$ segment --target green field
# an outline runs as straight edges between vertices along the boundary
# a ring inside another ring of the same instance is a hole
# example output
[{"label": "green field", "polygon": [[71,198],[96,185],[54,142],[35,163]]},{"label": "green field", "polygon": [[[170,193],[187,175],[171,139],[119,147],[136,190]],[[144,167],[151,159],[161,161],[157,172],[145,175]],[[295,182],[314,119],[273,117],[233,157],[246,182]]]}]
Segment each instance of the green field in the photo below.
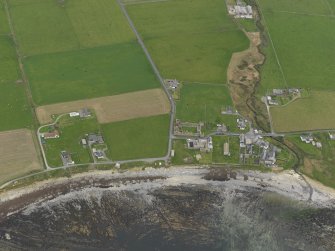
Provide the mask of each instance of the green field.
[{"label": "green field", "polygon": [[[334,24],[335,20],[330,16],[333,12],[326,0],[258,0],[262,14],[262,23],[265,27],[268,35],[265,41],[265,46],[262,51],[266,54],[266,61],[261,69],[262,79],[259,91],[263,93],[272,88],[282,88],[287,86],[294,87],[311,88],[317,90],[334,90],[334,82],[335,72],[332,67],[333,63],[333,59],[332,55],[335,48],[334,40],[335,36]],[[282,72],[277,61],[277,57],[281,66]]]},{"label": "green field", "polygon": [[142,158],[147,158],[162,157],[166,155],[168,143],[169,123],[169,115],[161,115],[152,117],[136,119],[108,124],[102,125],[102,130],[107,142],[108,147],[113,161],[122,160],[128,160]]},{"label": "green field", "polygon": [[156,79],[146,58],[141,49],[135,42],[131,42],[109,46],[89,49],[30,57],[25,62],[25,68],[30,79],[34,100],[39,105],[104,96],[114,95],[129,92],[155,88],[159,87],[159,83]]},{"label": "green field", "polygon": [[335,104],[333,92],[335,88],[334,54],[335,48],[335,28],[334,30],[335,20],[333,17],[334,11],[332,7],[334,1],[324,0],[307,0],[303,1],[297,0],[258,0],[262,14],[262,22],[266,29],[268,37],[265,41],[266,46],[262,48],[266,55],[266,61],[261,70],[261,74],[262,78],[259,93],[263,93],[274,88],[297,87],[313,91],[311,97],[298,100],[287,106],[283,107],[275,107],[271,108],[271,112],[275,131],[297,131],[319,129],[327,129],[335,127],[334,113],[328,108]]},{"label": "green field", "polygon": [[14,44],[10,36],[5,35],[9,31],[4,12],[0,7],[0,90],[0,131],[16,129],[32,126],[32,114],[27,101],[24,84],[16,82],[21,79]]},{"label": "green field", "polygon": [[44,145],[46,155],[49,165],[53,167],[63,166],[63,164],[60,155],[61,151],[66,151],[70,153],[73,160],[75,164],[84,163],[89,163],[93,162],[90,153],[88,149],[83,147],[80,143],[82,138],[87,134],[92,133],[99,133],[100,129],[99,125],[95,117],[87,119],[71,118],[68,116],[61,119],[59,123],[60,138],[56,139],[48,139]]},{"label": "green field", "polygon": [[177,103],[177,109],[176,118],[181,120],[185,122],[207,122],[209,127],[216,126],[217,123],[224,123],[223,115],[222,117],[221,113],[221,109],[227,106],[232,106],[232,101],[227,87],[218,85],[194,84],[183,84],[181,91],[180,99]]},{"label": "green field", "polygon": [[10,11],[20,46],[20,48],[24,55],[32,55],[72,50],[87,47],[92,47],[117,43],[128,42],[135,39],[131,30],[116,1],[110,0],[77,0],[65,1],[64,4],[59,1],[53,0],[31,0],[27,1],[17,0],[9,0]]},{"label": "green field", "polygon": [[335,110],[332,108],[335,107],[335,96],[334,92],[316,91],[311,92],[309,97],[305,98],[298,99],[291,103],[286,106],[280,107],[271,107],[271,112],[273,123],[274,130],[278,132],[301,131],[306,130],[329,129],[335,128]]},{"label": "green field", "polygon": [[220,0],[205,1],[201,0],[172,0],[153,3],[137,4],[127,5],[127,9],[137,28],[143,37],[144,41],[164,78],[176,78],[182,81],[212,83],[226,83],[226,74],[228,65],[233,52],[240,51],[248,48],[249,44],[249,40],[231,19],[227,14],[225,2]]}]

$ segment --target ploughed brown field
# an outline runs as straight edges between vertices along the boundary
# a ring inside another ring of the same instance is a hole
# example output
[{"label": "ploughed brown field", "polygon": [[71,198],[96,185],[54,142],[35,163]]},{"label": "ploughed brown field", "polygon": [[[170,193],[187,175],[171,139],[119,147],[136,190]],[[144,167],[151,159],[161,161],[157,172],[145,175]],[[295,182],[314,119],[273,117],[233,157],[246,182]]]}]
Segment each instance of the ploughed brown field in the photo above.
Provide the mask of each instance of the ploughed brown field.
[{"label": "ploughed brown field", "polygon": [[42,169],[42,165],[40,161],[39,156],[34,143],[32,133],[29,129],[22,129],[18,130],[1,132],[0,135],[0,184],[8,180],[21,176],[30,172]]},{"label": "ploughed brown field", "polygon": [[68,102],[60,103],[51,105],[41,106],[36,109],[37,116],[40,123],[43,124],[51,123],[53,121],[51,116],[55,114],[62,114],[77,111],[83,108],[87,108],[94,109],[99,123],[108,123],[132,119],[170,113],[170,105],[166,95],[162,89],[151,89],[149,90],[141,91],[118,95]]}]

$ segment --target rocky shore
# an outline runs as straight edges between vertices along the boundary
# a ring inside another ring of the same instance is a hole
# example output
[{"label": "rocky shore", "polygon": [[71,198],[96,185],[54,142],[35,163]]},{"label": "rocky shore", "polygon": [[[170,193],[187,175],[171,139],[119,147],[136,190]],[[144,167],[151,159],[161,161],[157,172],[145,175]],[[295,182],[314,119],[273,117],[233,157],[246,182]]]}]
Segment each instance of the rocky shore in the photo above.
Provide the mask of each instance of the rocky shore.
[{"label": "rocky shore", "polygon": [[46,181],[23,188],[0,193],[0,249],[26,250],[99,250],[103,249],[116,250],[304,250],[335,250],[335,192],[315,182],[311,182],[293,172],[271,173],[262,173],[254,171],[237,171],[225,173],[211,169],[188,167],[172,167],[157,169],[148,168],[142,171],[117,173],[103,171],[79,174],[72,177]]}]

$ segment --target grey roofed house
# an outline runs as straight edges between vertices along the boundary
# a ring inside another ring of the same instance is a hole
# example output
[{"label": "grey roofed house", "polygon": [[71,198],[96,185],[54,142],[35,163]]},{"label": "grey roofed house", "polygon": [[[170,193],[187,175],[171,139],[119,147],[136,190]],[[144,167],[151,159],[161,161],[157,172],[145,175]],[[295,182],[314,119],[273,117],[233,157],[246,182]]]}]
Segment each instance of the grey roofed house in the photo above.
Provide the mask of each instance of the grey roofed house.
[{"label": "grey roofed house", "polygon": [[103,139],[102,135],[98,134],[89,134],[87,138],[87,140],[90,145],[93,144],[102,144],[104,143],[104,139]]},{"label": "grey roofed house", "polygon": [[84,108],[79,111],[79,115],[81,118],[90,117],[91,115],[91,113],[89,109],[88,108]]},{"label": "grey roofed house", "polygon": [[71,154],[66,151],[61,151],[61,158],[64,166],[73,165],[74,163],[74,162],[71,157]]}]

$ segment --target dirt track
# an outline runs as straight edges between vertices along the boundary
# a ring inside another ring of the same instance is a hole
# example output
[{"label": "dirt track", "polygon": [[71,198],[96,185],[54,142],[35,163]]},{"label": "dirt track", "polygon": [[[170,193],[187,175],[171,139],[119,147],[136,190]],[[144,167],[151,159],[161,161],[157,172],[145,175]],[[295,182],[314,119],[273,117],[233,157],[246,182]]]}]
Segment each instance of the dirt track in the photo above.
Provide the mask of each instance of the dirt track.
[{"label": "dirt track", "polygon": [[56,114],[61,114],[79,110],[79,109],[87,107],[95,110],[99,123],[108,123],[143,117],[165,114],[170,112],[170,107],[168,99],[162,89],[153,89],[130,93],[112,96],[83,100],[61,103],[43,106],[37,108],[36,111],[39,122],[42,124],[52,123],[51,115]]},{"label": "dirt track", "polygon": [[0,183],[10,179],[27,173],[31,171],[38,170],[42,169],[42,165],[39,161],[36,149],[33,140],[31,131],[27,129],[20,129],[20,130],[1,132],[0,135],[0,174]]}]

